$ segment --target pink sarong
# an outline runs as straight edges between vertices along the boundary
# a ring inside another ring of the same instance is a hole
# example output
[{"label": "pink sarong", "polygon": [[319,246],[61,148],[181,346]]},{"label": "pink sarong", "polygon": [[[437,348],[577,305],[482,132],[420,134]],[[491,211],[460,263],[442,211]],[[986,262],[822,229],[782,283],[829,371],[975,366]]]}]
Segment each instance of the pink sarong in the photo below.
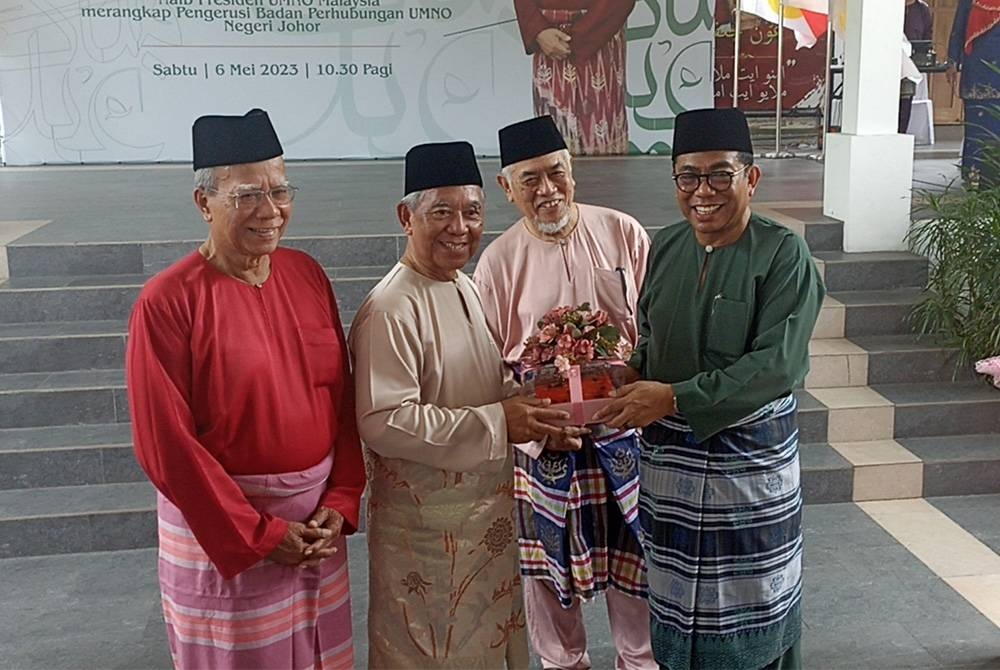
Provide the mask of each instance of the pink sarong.
[{"label": "pink sarong", "polygon": [[[624,30],[620,30],[591,57],[582,63],[551,58],[539,49],[533,56],[533,105],[535,116],[551,114],[572,155],[615,155],[628,153],[628,125],[625,113],[625,69],[626,47]],[[562,10],[542,9],[542,14],[549,22],[567,30],[571,30],[572,21],[584,13],[578,10]]]},{"label": "pink sarong", "polygon": [[[265,559],[231,579],[225,580],[212,564],[190,530],[179,510],[163,496],[158,494],[159,558],[159,579],[169,644],[175,667],[185,669],[253,668],[258,669],[354,668],[346,542],[340,536],[337,553],[312,569],[281,565]],[[233,477],[256,509],[288,520],[304,522],[313,513],[323,494],[332,464],[332,457],[302,472]]]}]

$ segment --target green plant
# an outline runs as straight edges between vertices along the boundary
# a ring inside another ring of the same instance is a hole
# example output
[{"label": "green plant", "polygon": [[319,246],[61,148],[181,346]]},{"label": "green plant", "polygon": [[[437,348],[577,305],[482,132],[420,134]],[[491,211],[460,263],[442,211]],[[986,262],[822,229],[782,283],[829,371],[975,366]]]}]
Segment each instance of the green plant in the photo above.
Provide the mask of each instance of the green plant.
[{"label": "green plant", "polygon": [[983,184],[967,190],[953,183],[942,192],[924,191],[918,194],[918,210],[908,236],[910,249],[931,259],[928,282],[921,300],[911,314],[911,322],[922,333],[939,335],[949,344],[959,348],[958,366],[964,366],[976,360],[1000,354],[1000,186]]}]

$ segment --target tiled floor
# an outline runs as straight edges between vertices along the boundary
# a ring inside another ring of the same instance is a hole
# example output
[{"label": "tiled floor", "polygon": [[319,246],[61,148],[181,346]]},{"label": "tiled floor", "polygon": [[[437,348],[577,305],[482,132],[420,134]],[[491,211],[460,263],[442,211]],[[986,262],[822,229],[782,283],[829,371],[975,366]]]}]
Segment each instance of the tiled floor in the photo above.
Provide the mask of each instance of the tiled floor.
[{"label": "tiled floor", "polygon": [[[954,669],[1000,669],[1000,559],[995,552],[1000,546],[1000,495],[896,502],[807,506],[805,512],[804,667],[815,670]],[[169,668],[170,664],[158,602],[154,549],[0,560],[3,606],[0,610],[0,667],[20,669],[94,668]],[[363,535],[349,541],[358,668],[365,668],[366,555]],[[614,656],[602,602],[586,607],[594,668],[612,668]]]}]

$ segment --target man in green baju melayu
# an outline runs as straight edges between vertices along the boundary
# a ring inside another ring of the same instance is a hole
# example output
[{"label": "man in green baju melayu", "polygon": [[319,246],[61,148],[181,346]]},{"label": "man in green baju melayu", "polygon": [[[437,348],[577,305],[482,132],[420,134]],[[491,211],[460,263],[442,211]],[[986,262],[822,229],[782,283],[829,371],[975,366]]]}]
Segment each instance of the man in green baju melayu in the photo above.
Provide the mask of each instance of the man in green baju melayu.
[{"label": "man in green baju melayu", "polygon": [[640,510],[647,559],[653,652],[659,665],[669,669],[781,670],[800,667],[802,533],[796,406],[792,391],[808,373],[808,343],[826,291],[804,241],[792,231],[751,212],[750,201],[760,179],[745,118],[737,109],[709,109],[684,112],[675,119],[673,166],[677,200],[687,221],[662,229],[654,238],[638,310],[640,342],[630,363],[640,380],[618,389],[615,399],[594,418],[611,426],[643,426]]}]

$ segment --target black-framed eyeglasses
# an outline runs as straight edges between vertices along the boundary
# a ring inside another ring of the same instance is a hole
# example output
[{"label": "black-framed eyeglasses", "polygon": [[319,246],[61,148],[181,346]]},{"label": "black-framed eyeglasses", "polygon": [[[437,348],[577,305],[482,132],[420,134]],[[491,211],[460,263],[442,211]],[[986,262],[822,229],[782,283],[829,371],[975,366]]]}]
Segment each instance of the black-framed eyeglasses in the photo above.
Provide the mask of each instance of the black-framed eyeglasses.
[{"label": "black-framed eyeglasses", "polygon": [[725,191],[731,188],[734,178],[748,169],[751,165],[744,165],[741,169],[734,171],[728,171],[718,170],[703,174],[691,172],[684,172],[672,175],[676,185],[679,190],[685,193],[693,193],[699,189],[702,179],[706,181],[709,187],[715,191]]},{"label": "black-framed eyeglasses", "polygon": [[[232,199],[236,208],[254,209],[259,206],[266,196],[274,205],[279,207],[288,206],[293,201],[298,188],[290,185],[274,187],[268,191],[258,189],[242,191],[226,194],[227,198]],[[219,193],[219,190],[211,189],[211,193]]]}]

